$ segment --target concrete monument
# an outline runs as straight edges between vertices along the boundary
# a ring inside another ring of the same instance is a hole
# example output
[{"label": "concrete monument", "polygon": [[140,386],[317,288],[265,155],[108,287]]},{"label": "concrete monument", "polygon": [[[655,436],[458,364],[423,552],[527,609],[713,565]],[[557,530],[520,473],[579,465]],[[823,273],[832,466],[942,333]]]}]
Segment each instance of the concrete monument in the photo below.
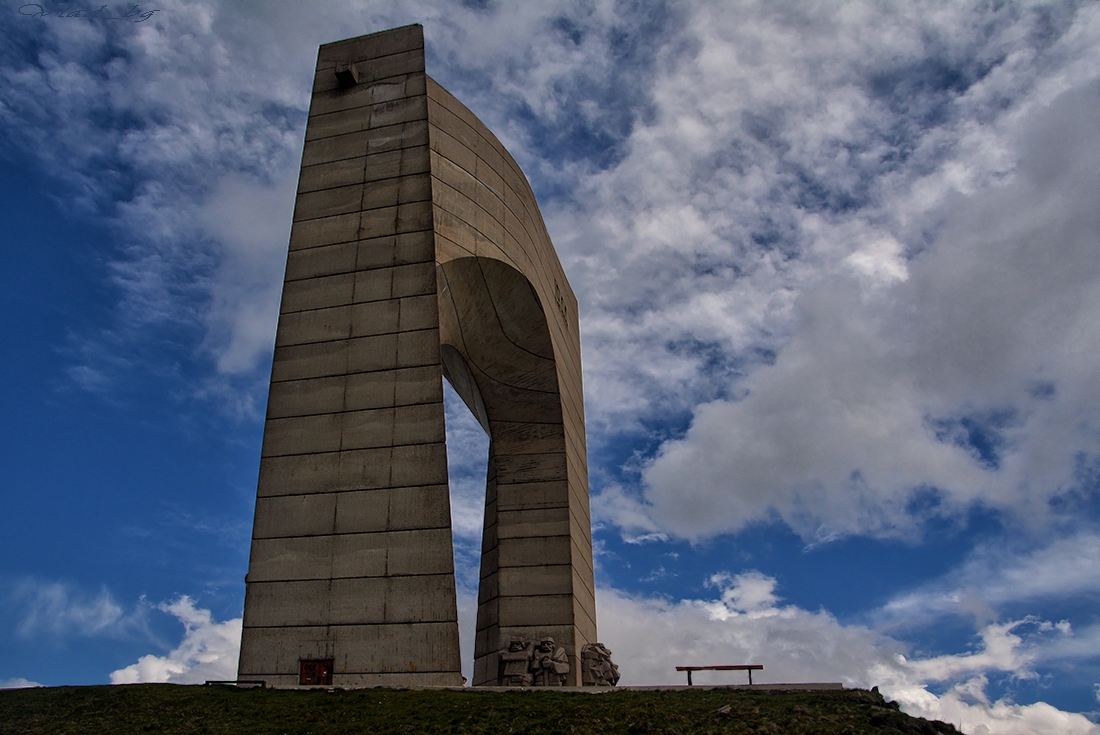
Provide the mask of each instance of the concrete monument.
[{"label": "concrete monument", "polygon": [[[461,685],[442,388],[445,375],[491,438],[475,649],[474,685],[512,683],[581,684],[581,649],[597,641],[577,306],[524,174],[498,140],[469,110],[425,74],[422,27],[410,26],[321,46],[319,51],[286,268],[264,436],[246,596],[239,679],[262,679],[275,686]],[[541,642],[521,655],[531,666],[501,667],[500,651],[514,638]]]}]

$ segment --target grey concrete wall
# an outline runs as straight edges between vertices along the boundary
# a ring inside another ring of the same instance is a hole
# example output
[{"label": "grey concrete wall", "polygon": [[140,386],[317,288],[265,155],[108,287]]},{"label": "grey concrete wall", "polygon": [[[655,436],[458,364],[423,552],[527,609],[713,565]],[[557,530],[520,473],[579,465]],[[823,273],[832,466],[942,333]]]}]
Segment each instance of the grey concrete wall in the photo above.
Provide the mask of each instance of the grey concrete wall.
[{"label": "grey concrete wall", "polygon": [[[595,639],[595,611],[576,301],[553,250],[529,185],[513,159],[476,117],[424,74],[423,29],[411,26],[320,47],[287,263],[263,445],[246,597],[239,677],[264,679],[274,686],[297,686],[300,659],[334,659],[334,686],[455,685],[461,682],[442,394],[444,372],[491,435],[474,684],[496,684],[496,653],[513,634],[535,639],[549,635],[566,648],[573,664],[569,683],[579,684],[579,648]],[[355,63],[359,83],[341,87],[335,73],[338,64]]]}]

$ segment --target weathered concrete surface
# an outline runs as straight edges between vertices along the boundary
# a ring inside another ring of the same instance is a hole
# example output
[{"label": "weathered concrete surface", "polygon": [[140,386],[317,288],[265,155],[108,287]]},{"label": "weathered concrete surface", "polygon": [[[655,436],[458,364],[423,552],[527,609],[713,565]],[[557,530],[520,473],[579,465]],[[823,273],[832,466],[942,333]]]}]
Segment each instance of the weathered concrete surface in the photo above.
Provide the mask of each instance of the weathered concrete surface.
[{"label": "weathered concrete surface", "polygon": [[300,660],[333,660],[333,686],[453,686],[461,683],[442,393],[445,374],[491,437],[473,684],[497,684],[497,653],[512,636],[551,637],[571,656],[568,684],[580,684],[579,649],[596,640],[595,609],[577,307],[525,176],[494,135],[466,108],[425,74],[422,27],[410,26],[320,47],[289,249],[263,445],[246,600],[239,677],[297,687]]}]

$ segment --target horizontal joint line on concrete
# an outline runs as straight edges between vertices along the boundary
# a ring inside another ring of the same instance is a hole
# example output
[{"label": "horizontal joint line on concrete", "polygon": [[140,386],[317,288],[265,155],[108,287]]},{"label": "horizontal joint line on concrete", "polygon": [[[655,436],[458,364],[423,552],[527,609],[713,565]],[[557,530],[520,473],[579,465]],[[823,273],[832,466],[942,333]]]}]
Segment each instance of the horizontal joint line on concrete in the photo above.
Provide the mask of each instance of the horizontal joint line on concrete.
[{"label": "horizontal joint line on concrete", "polygon": [[378,370],[347,372],[336,372],[315,374],[302,378],[292,378],[270,381],[274,384],[304,380],[315,380],[340,377],[354,375],[361,375],[392,370],[423,368],[429,368],[438,365],[437,361],[420,363],[404,364],[399,367],[393,368],[385,368]]},{"label": "horizontal joint line on concrete", "polygon": [[[368,238],[354,238],[347,240],[323,243],[319,245],[313,245],[306,247],[296,247],[289,250],[290,253],[297,253],[340,244],[365,242],[389,237],[406,236],[426,232],[434,234],[434,226],[432,227],[406,231],[389,235],[385,235]],[[426,260],[417,262],[429,262]],[[379,266],[382,267],[393,267],[391,266]]]},{"label": "horizontal joint line on concrete", "polygon": [[[437,207],[444,212],[451,215],[456,219],[468,225],[470,229],[479,234],[489,242],[500,247],[498,243],[487,234],[476,227],[473,223],[468,221],[460,214],[450,210],[437,202],[433,198],[433,206]],[[498,221],[498,223],[507,233],[508,229],[505,224]],[[488,211],[483,209],[490,218],[495,219]],[[469,198],[459,192],[460,195],[469,200]],[[474,201],[475,206],[481,207],[475,203]],[[437,178],[433,173],[433,178]],[[441,182],[446,185],[445,181]]]},{"label": "horizontal joint line on concrete", "polygon": [[[367,375],[408,370],[417,370],[435,365],[438,363],[429,363],[429,364],[418,366],[404,366],[393,368],[383,368],[376,370],[357,371],[346,373],[340,373],[334,376],[317,377],[295,378],[273,381],[274,383],[283,384],[297,382],[305,382],[326,379],[333,377],[355,376],[360,375]],[[429,331],[427,330],[413,330],[416,331]],[[431,401],[436,403],[441,401]]]},{"label": "horizontal joint line on concrete", "polygon": [[[419,669],[415,671],[333,671],[333,677],[354,676],[401,677],[415,677],[420,675],[453,674],[459,673],[458,670],[449,669],[439,670]],[[407,685],[402,683],[383,688],[406,689],[453,689],[457,690],[470,687],[452,686],[429,686]],[[249,676],[258,678],[267,677],[292,677],[296,679],[300,676],[297,672],[290,673],[284,672],[273,672],[271,673],[250,673]],[[342,688],[339,683],[324,685],[294,685],[292,689],[320,689],[329,690]]]},{"label": "horizontal joint line on concrete", "polygon": [[[422,293],[412,293],[401,296],[396,296],[360,300],[323,306],[280,311],[280,316],[284,314],[304,314],[324,310],[345,308],[365,304],[378,303],[409,298],[416,298],[436,295],[434,291],[430,291]],[[298,282],[309,279],[299,279]]]},{"label": "horizontal joint line on concrete", "polygon": [[[506,165],[520,175],[521,180],[527,181],[522,169],[499,140],[493,140],[483,135],[481,131],[471,126],[457,114],[438,99],[431,96],[430,92],[426,92],[426,96],[429,101],[435,103],[475,136],[485,142],[491,148],[497,151]],[[429,112],[429,125],[447,134],[454,138],[455,136],[449,134],[443,126],[433,122]],[[477,155],[474,149],[469,150]],[[480,160],[485,160],[478,156]]]},{"label": "horizontal joint line on concrete", "polygon": [[[342,577],[304,578],[295,578],[249,581],[249,585],[268,585],[307,582],[328,582],[364,579],[377,579],[382,580],[396,578],[411,578],[438,577],[446,580],[453,579],[454,573],[436,573],[432,574],[399,574],[365,575]],[[279,626],[258,626],[262,627],[281,627]],[[401,623],[388,623],[392,625]]]},{"label": "horizontal joint line on concrete", "polygon": [[[296,192],[296,196],[306,194],[314,194],[342,188],[370,186],[374,184],[428,174],[428,170],[409,174],[402,174],[380,178],[365,179],[357,183],[340,185],[335,187],[322,187],[314,189],[301,189]],[[328,165],[334,163],[358,159],[364,159],[377,155],[382,155],[399,150],[406,150],[422,146],[418,145],[392,149],[382,152],[356,156],[328,161],[303,167],[302,169]],[[352,210],[341,214],[346,214],[356,211],[369,211],[380,208],[396,206],[430,200],[430,193],[429,198],[404,201],[398,204],[386,205],[359,210]],[[304,219],[297,219],[292,222],[300,222],[323,218],[322,216]],[[341,216],[339,214],[323,216]]]},{"label": "horizontal joint line on concrete", "polygon": [[[390,80],[400,79],[405,80],[414,75],[426,73],[418,70],[404,72],[357,83],[355,86],[369,87],[379,84],[386,83]],[[416,47],[405,50],[355,62],[357,66],[369,62],[374,62],[391,57],[410,53],[422,47]],[[327,63],[323,67],[319,66],[315,72],[315,79],[321,72],[330,71],[335,72],[335,63],[330,68]],[[427,97],[426,91],[411,95],[407,95],[393,99],[400,99],[412,97]],[[380,103],[376,102],[347,109],[349,110]],[[341,88],[335,88],[331,90],[320,90],[321,93],[336,91]],[[334,113],[328,112],[309,116],[315,117]],[[311,86],[311,98],[318,93],[313,91]],[[351,90],[343,90],[347,93]]]},{"label": "horizontal joint line on concrete", "polygon": [[521,503],[506,505],[502,508],[498,503],[498,512],[520,512],[530,510],[551,510],[567,508],[569,506],[555,502],[553,503]]},{"label": "horizontal joint line on concrete", "polygon": [[[537,504],[539,510],[552,510],[556,509],[561,510],[568,509],[570,506],[566,503],[552,501],[545,504]],[[498,507],[497,510],[502,513],[521,512],[526,509],[516,509],[509,507],[502,509]],[[495,521],[487,528],[493,528],[497,525]]]},{"label": "horizontal joint line on concrete", "polygon": [[[507,565],[497,564],[495,573],[505,569],[519,570],[530,569],[543,569],[547,567],[565,567],[574,568],[572,564],[557,564],[548,565],[542,562],[535,562],[527,564],[511,564]],[[564,595],[568,596],[570,593],[561,592],[563,593],[544,593],[536,596],[551,596]],[[512,597],[512,595],[503,595],[506,597]]]},{"label": "horizontal joint line on concrete", "polygon": [[[565,449],[557,451],[513,451],[496,453],[494,456],[498,459],[504,457],[516,457],[531,456],[551,454],[567,454],[569,450]],[[515,483],[504,483],[500,483],[501,485],[516,484]]]},{"label": "horizontal joint line on concrete", "polygon": [[561,599],[571,599],[575,596],[570,592],[556,592],[552,593],[532,594],[517,595],[519,594],[498,594],[486,598],[478,604],[487,604],[496,601],[509,600],[532,599],[550,598]]},{"label": "horizontal joint line on concrete", "polygon": [[[399,51],[355,61],[356,64],[361,63],[371,62],[393,56],[405,54],[424,48],[423,44],[407,47]],[[325,43],[320,45],[319,49],[323,49],[340,45],[346,43],[359,40],[362,37],[356,37]],[[365,34],[368,36],[386,34],[399,30],[404,30],[410,26],[404,26],[386,31],[382,31],[375,34]],[[322,64],[320,62],[317,67],[318,72],[330,69],[327,61]],[[335,62],[333,62],[331,68],[335,69]]]},{"label": "horizontal joint line on concrete", "polygon": [[[354,155],[329,159],[305,165],[302,169],[317,167],[374,156],[390,154],[394,152],[426,147],[425,143],[417,143],[410,145],[405,145],[372,152],[358,153]],[[375,182],[404,177],[426,175],[430,174],[430,162],[429,168],[425,170],[383,179],[376,179],[364,180],[358,184],[342,185],[345,186],[370,184]],[[382,127],[352,132],[324,138],[312,139],[308,143],[317,140],[325,140],[342,136],[360,134],[369,130],[380,130],[384,128],[394,126],[382,126]],[[315,193],[319,191],[326,191],[329,187],[297,191],[295,195],[307,193]]]},{"label": "horizontal joint line on concrete", "polygon": [[[360,104],[336,109],[329,109],[325,111],[313,111],[312,102],[320,95],[330,95],[337,93],[348,95],[356,93],[354,88],[338,88],[311,90],[310,99],[310,109],[307,119],[307,123],[332,115],[340,115],[404,100],[423,98],[427,99],[426,93],[417,91],[411,94],[407,92],[407,84],[410,78],[422,72],[412,70],[405,72],[377,78],[355,84],[354,87],[361,87],[368,91],[372,86],[391,85],[404,82],[406,86],[406,90],[399,96],[395,96],[389,99],[370,101],[370,93],[362,95],[366,100]],[[335,98],[321,100],[327,104]],[[426,116],[417,120],[425,120]]]},{"label": "horizontal joint line on concrete", "polygon": [[[363,413],[390,410],[398,408],[405,408],[441,404],[442,400],[423,401],[411,403],[399,403],[395,400],[393,404],[360,409],[343,409],[331,411],[323,411],[308,413],[296,413],[266,417],[265,421],[277,421],[320,416]],[[284,382],[294,382],[292,381],[280,381]]]},{"label": "horizontal joint line on concrete", "polygon": [[[394,209],[404,206],[427,202],[431,201],[430,196],[424,198],[383,205],[354,209],[350,209],[346,211],[333,214],[327,214],[315,217],[297,218],[293,220],[292,225],[302,223],[315,221],[332,217],[336,217],[359,213],[375,211],[382,209]],[[336,188],[361,187],[370,185],[374,180],[365,182]],[[325,188],[311,192],[302,192],[303,194],[308,193],[316,193],[320,191],[327,191]],[[395,234],[408,234],[404,232]]]},{"label": "horizontal joint line on concrete", "polygon": [[[488,209],[451,184],[445,179],[435,173],[434,169],[430,169],[432,178],[453,191],[456,195],[460,196],[470,202],[472,206],[476,207],[482,211],[499,226],[504,230],[508,231],[507,224],[499,219]],[[475,227],[467,220],[460,215],[439,204],[436,204],[439,208],[471,226],[475,231],[479,232],[488,239],[486,235]],[[449,161],[462,170],[468,173],[477,180],[475,176],[457,163],[437,151],[433,151],[436,155],[445,160]],[[485,188],[491,192],[501,203],[504,208],[513,212],[515,211],[494,192],[486,186]]]},{"label": "horizontal joint line on concrete", "polygon": [[[539,239],[537,230],[533,233],[528,227],[524,218],[519,217],[520,211],[529,218],[533,220],[532,213],[528,212],[525,205],[519,211],[513,206],[507,202],[501,200],[503,205],[517,217],[524,235],[533,242],[537,242]],[[484,211],[491,218],[499,224],[506,232],[511,232],[506,224],[495,217],[486,209],[454,187],[433,173],[432,176],[464,198],[471,202],[476,206]],[[491,242],[494,242],[485,233],[478,230],[475,226],[460,215],[438,204],[435,204],[442,210],[448,213],[469,225],[474,231],[478,232]],[[437,150],[433,149],[436,154],[445,159],[452,162],[459,168],[468,173],[476,179],[476,175],[469,171],[464,167],[442,154]],[[547,240],[550,235],[546,232]],[[545,230],[545,224],[543,221],[543,229]],[[528,254],[530,258],[536,256]],[[524,243],[520,242],[521,249]],[[517,191],[517,195],[522,194]],[[539,222],[542,222],[540,216]]]},{"label": "horizontal joint line on concrete", "polygon": [[[296,219],[289,225],[293,227],[297,224],[301,224],[334,217],[345,217],[349,215],[363,215],[363,213],[377,211],[380,209],[396,209],[413,205],[421,205],[432,200],[429,199],[411,199],[408,201],[400,201],[395,204],[378,205],[377,207],[365,207],[358,209],[349,209],[348,211],[336,212],[331,215],[322,215],[319,217],[305,217]],[[406,232],[395,232],[394,235],[403,234],[409,234]],[[309,194],[318,194],[318,191],[309,191]],[[364,186],[364,184],[352,184],[352,186]],[[367,186],[373,182],[365,182]]]},{"label": "horizontal joint line on concrete", "polygon": [[[419,526],[411,528],[398,528],[373,531],[363,531],[289,535],[283,536],[253,536],[253,540],[273,540],[307,538],[318,538],[342,536],[364,536],[382,534],[415,532],[437,530],[451,530],[451,525],[445,526]],[[358,575],[351,577],[330,577],[339,579],[379,576],[390,576],[388,575]],[[400,576],[441,576],[437,574],[409,574]],[[385,488],[378,492],[386,492]]]},{"label": "horizontal joint line on concrete", "polygon": [[[427,143],[420,142],[407,145],[401,145],[381,150],[370,150],[369,145],[362,153],[310,163],[301,166],[301,171],[330,165],[336,163],[379,156],[390,155],[400,151],[429,147]],[[328,140],[333,138],[357,135],[361,135],[366,132],[381,131],[391,128],[403,127],[413,121],[399,123],[371,128],[312,139],[307,142],[311,143],[321,140]],[[430,174],[430,169],[412,174],[405,174],[383,179],[376,179],[366,180],[360,183],[370,183],[409,176]],[[349,184],[336,187],[324,187],[320,188],[295,192],[299,194],[309,192],[324,191],[330,188],[340,188],[354,184]]]},{"label": "horizontal joint line on concrete", "polygon": [[[333,671],[334,683],[325,685],[303,685],[295,683],[289,686],[269,683],[268,687],[273,689],[306,691],[313,690],[339,690],[365,688],[378,688],[398,690],[451,690],[460,691],[471,687],[459,685],[426,685],[407,683],[408,679],[426,675],[456,675],[461,673],[458,669],[430,670],[425,669],[414,671]],[[360,677],[401,678],[406,680],[388,684],[350,684],[346,686],[340,683],[340,677]],[[299,672],[249,673],[249,677],[262,678],[267,677],[272,679],[283,678],[292,678],[296,683],[299,679]]]},{"label": "horizontal joint line on concrete", "polygon": [[[572,534],[568,533],[564,533],[540,535],[532,535],[526,534],[522,536],[510,537],[512,536],[499,537],[499,527],[498,529],[498,547],[500,540],[520,538],[524,540],[531,539],[554,539],[559,538],[572,539]],[[520,564],[498,565],[502,568],[507,567],[548,566],[541,562],[532,564]],[[561,523],[565,521],[557,520],[550,523]],[[568,566],[564,564],[556,564],[550,566]],[[509,524],[512,525],[530,525],[528,524]]]},{"label": "horizontal joint line on concrete", "polygon": [[[319,275],[314,275],[297,278],[290,278],[284,279],[284,283],[298,283],[310,280],[329,278],[342,275],[350,275],[360,273],[368,273],[372,271],[395,268],[420,264],[434,262],[434,257],[421,260],[394,264],[387,264],[369,267],[360,268],[356,267],[349,270],[342,270],[329,272]],[[367,242],[367,239],[362,241],[345,241],[348,242]],[[293,252],[301,252],[307,249],[301,249]],[[282,313],[297,313],[291,311]],[[354,302],[357,303],[370,303],[368,302]],[[427,294],[417,294],[420,295],[429,295]]]},{"label": "horizontal joint line on concrete", "polygon": [[446,624],[457,622],[457,618],[426,621],[355,623],[335,623],[313,624],[257,625],[244,625],[242,629],[267,629],[290,628],[315,628],[319,629],[334,628],[345,628],[391,626],[424,626]]},{"label": "horizontal joint line on concrete", "polygon": [[[484,188],[489,192],[507,209],[512,209],[506,201],[491,188],[459,162],[451,158],[437,149],[430,149],[440,158],[449,162],[457,168],[471,176],[476,182],[481,183]],[[503,227],[503,223],[483,206],[472,200],[461,191],[449,183],[432,169],[432,177],[436,179],[483,210],[495,221]],[[471,151],[477,160],[484,161],[476,152]],[[489,166],[489,164],[486,160],[484,165]]]},{"label": "horizontal joint line on concrete", "polygon": [[[390,485],[367,487],[357,487],[316,491],[272,494],[265,494],[258,496],[262,498],[311,496],[370,491],[382,491],[414,488],[435,487],[440,487],[444,485],[440,484],[432,484],[416,483],[418,484],[400,485]],[[325,452],[320,454],[337,454],[340,452]],[[360,451],[358,450],[344,450],[347,451]]]},{"label": "horizontal joint line on concrete", "polygon": [[[493,628],[499,628],[503,627],[512,630],[518,630],[529,629],[536,630],[548,628],[576,628],[575,624],[571,623],[549,624],[525,625],[508,625],[502,626],[498,623],[494,623],[483,628],[478,628],[478,630],[487,630]],[[494,655],[497,652],[490,652],[480,657],[483,658]]]},{"label": "horizontal joint line on concrete", "polygon": [[[336,342],[344,342],[393,335],[411,334],[419,332],[438,331],[438,327],[427,327],[427,328],[407,330],[398,330],[355,336],[339,337],[331,339],[275,345],[277,350],[286,348],[325,344]],[[400,368],[387,368],[390,369],[402,369],[406,367],[418,367],[416,366],[403,366]],[[326,307],[329,308],[344,308],[342,307]],[[362,371],[365,372],[378,372],[376,371]],[[341,375],[350,373],[337,373]],[[426,364],[437,364],[435,362]]]},{"label": "horizontal joint line on concrete", "polygon": [[[364,179],[358,182],[349,184],[342,184],[338,186],[324,186],[314,189],[297,190],[296,196],[304,194],[315,194],[321,192],[333,191],[344,188],[370,186],[374,184],[428,174],[429,170],[408,174],[401,174],[379,178]],[[324,166],[339,162],[360,159],[365,159],[375,156],[385,155],[401,150],[408,150],[412,148],[422,147],[422,143],[414,146],[405,146],[375,153],[370,153],[303,166],[303,170],[307,168],[312,168]],[[406,202],[400,204],[411,203],[425,200],[419,199]],[[365,171],[366,161],[364,160],[364,173]],[[369,209],[376,209],[382,207],[373,207]],[[308,220],[300,219],[293,222]],[[368,210],[352,210],[356,211],[370,211]],[[396,205],[382,205],[386,206],[398,206]],[[340,216],[338,215],[324,215],[328,216]]]},{"label": "horizontal joint line on concrete", "polygon": [[421,441],[417,442],[397,443],[386,444],[377,446],[358,446],[343,448],[332,450],[305,452],[295,452],[280,454],[262,454],[260,459],[270,459],[286,457],[328,455],[368,450],[381,450],[401,447],[422,446],[442,444],[446,442],[440,441]]},{"label": "horizontal joint line on concrete", "polygon": [[[329,115],[349,114],[362,113],[363,110],[394,102],[426,97],[423,93],[406,94],[386,100],[372,102],[368,101],[361,104],[318,112],[313,111],[313,103],[317,93],[311,93],[310,113],[307,119],[307,135],[309,123]],[[405,79],[420,72],[412,71],[404,74],[380,78],[356,85],[370,87],[386,83],[390,80]],[[422,115],[402,122],[419,122],[427,120],[427,109]],[[323,136],[316,138],[307,138],[306,142],[330,138],[336,136]],[[320,90],[319,94],[328,94],[338,90]],[[380,125],[377,127],[389,127],[389,125]],[[362,130],[374,129],[369,127]]]}]

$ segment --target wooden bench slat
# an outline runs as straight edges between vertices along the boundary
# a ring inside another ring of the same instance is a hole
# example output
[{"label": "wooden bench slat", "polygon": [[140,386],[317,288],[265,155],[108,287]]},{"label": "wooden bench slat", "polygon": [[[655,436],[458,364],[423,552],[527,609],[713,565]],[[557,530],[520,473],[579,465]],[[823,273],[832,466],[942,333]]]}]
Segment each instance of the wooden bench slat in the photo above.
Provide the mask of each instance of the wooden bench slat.
[{"label": "wooden bench slat", "polygon": [[692,675],[692,671],[709,670],[744,670],[748,672],[748,683],[752,686],[752,671],[757,670],[763,670],[763,665],[713,665],[711,666],[676,666],[676,671],[685,671],[687,674],[687,682],[688,686],[693,686]]},{"label": "wooden bench slat", "polygon": [[717,665],[713,666],[677,666],[676,671],[701,670],[761,670],[765,667],[761,665]]}]

